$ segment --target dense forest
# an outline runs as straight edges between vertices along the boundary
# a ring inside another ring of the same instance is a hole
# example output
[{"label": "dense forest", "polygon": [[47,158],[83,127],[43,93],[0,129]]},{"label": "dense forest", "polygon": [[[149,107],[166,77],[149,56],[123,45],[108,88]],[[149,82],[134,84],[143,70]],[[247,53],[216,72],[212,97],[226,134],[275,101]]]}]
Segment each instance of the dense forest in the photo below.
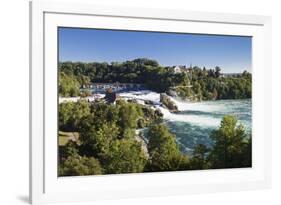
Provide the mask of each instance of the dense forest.
[{"label": "dense forest", "polygon": [[222,72],[220,67],[216,67],[213,69],[200,68],[196,66],[184,67],[181,72],[177,73],[174,72],[173,67],[164,67],[159,65],[157,61],[143,58],[142,58],[124,62],[100,63],[94,62],[90,63],[74,62],[59,62],[59,95],[64,97],[84,95],[86,93],[80,93],[81,86],[90,84],[91,83],[113,83],[117,82],[122,83],[137,83],[144,84],[149,89],[158,92],[165,92],[170,95],[177,95],[183,99],[194,100],[236,99],[240,99],[251,98],[251,75],[249,72],[245,71],[239,75],[227,77],[222,77]]},{"label": "dense forest", "polygon": [[[200,144],[195,147],[192,154],[188,155],[180,151],[179,146],[176,141],[176,136],[170,132],[163,122],[162,115],[160,111],[152,109],[146,105],[142,105],[132,102],[126,102],[122,100],[118,100],[115,105],[102,103],[90,103],[84,100],[76,102],[68,102],[59,104],[59,130],[67,132],[79,132],[79,139],[76,141],[69,141],[64,145],[59,147],[59,176],[93,175],[102,174],[134,173],[145,172],[191,170],[227,168],[251,167],[251,136],[247,134],[243,126],[239,124],[234,116],[226,116],[222,119],[220,127],[212,132],[210,136],[214,140],[214,145],[210,147]],[[147,139],[148,139],[146,148],[143,147],[140,141],[136,140],[136,129],[148,127]]]}]

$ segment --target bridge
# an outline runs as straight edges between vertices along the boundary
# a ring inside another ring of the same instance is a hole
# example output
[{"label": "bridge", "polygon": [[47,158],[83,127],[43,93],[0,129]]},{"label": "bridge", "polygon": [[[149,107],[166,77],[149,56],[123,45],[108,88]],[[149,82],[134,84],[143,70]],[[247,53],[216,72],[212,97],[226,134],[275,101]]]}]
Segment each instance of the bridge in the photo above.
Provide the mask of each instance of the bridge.
[{"label": "bridge", "polygon": [[128,83],[93,83],[91,84],[86,86],[82,86],[82,90],[85,89],[89,89],[94,93],[98,92],[101,93],[105,92],[108,89],[112,89],[113,92],[118,92],[128,90],[138,90],[146,88],[144,84]]}]

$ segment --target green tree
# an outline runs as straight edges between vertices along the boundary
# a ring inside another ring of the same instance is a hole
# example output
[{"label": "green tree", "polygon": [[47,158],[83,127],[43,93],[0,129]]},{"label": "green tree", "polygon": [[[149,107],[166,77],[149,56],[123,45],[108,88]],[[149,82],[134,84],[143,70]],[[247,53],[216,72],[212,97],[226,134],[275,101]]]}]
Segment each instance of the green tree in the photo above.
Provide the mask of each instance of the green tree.
[{"label": "green tree", "polygon": [[128,139],[123,139],[121,140],[115,140],[112,144],[110,148],[110,151],[105,161],[106,174],[130,173],[134,173],[143,172],[145,165],[147,161],[147,158],[142,148],[140,143],[134,140]]},{"label": "green tree", "polygon": [[85,154],[89,156],[94,156],[102,160],[103,160],[110,154],[112,145],[119,135],[119,130],[118,126],[114,123],[105,123],[99,126],[95,126],[94,122],[95,118],[88,119],[82,120],[84,121],[82,125],[81,124],[80,140],[82,144],[83,150],[82,149],[83,154]]},{"label": "green tree", "polygon": [[89,115],[90,115],[90,108],[89,103],[85,100],[79,100],[78,102],[74,103],[74,106],[71,114],[72,118],[73,124],[74,127],[78,127],[78,126],[81,121],[81,119]]},{"label": "green tree", "polygon": [[249,141],[247,138],[246,131],[242,125],[237,124],[237,118],[233,116],[224,116],[221,122],[220,128],[212,132],[211,137],[214,141],[214,145],[210,153],[209,158],[212,168],[225,168],[246,167],[250,165],[244,162],[246,158],[249,158]]},{"label": "green tree", "polygon": [[119,113],[118,114],[119,117],[118,124],[120,126],[121,134],[122,137],[127,138],[133,137],[134,133],[134,129],[138,128],[137,127],[137,123],[139,118],[143,117],[143,113],[141,107],[140,107],[135,103],[127,103],[123,101],[119,101],[118,104]]},{"label": "green tree", "polygon": [[215,76],[216,78],[220,77],[221,73],[221,68],[218,66],[216,66],[215,69]]},{"label": "green tree", "polygon": [[193,169],[205,169],[209,168],[208,164],[206,158],[207,160],[207,154],[209,151],[209,149],[204,145],[203,144],[199,144],[194,148],[192,158],[190,160],[190,168]]},{"label": "green tree", "polygon": [[78,81],[74,76],[75,75],[68,75],[62,72],[61,72],[59,76],[59,95],[65,97],[71,97],[78,96],[80,93],[80,89],[79,91],[80,85]]},{"label": "green tree", "polygon": [[153,125],[149,128],[148,135],[149,142],[148,143],[148,149],[151,161],[148,170],[151,171],[169,171],[186,169],[188,165],[188,157],[182,154],[181,153],[177,144],[176,141],[175,135],[171,134],[168,130],[166,126],[165,126],[161,124],[159,125]]},{"label": "green tree", "polygon": [[90,108],[89,103],[85,100],[80,100],[77,102],[66,102],[59,104],[59,127],[61,130],[68,131],[78,131],[79,129],[79,124],[83,118],[89,115],[90,115]]},{"label": "green tree", "polygon": [[87,175],[98,175],[102,174],[102,168],[98,160],[92,157],[81,157],[80,155],[76,154],[68,157],[64,162],[59,165],[59,175],[62,176],[77,176],[82,175],[80,176]]},{"label": "green tree", "polygon": [[72,112],[74,105],[74,103],[70,102],[65,102],[67,103],[63,103],[59,104],[58,112],[60,113],[58,114],[59,120],[59,129],[62,130],[68,130],[72,128],[72,124],[71,120],[72,116]]},{"label": "green tree", "polygon": [[91,121],[91,123],[97,126],[100,126],[105,123],[115,123],[119,120],[119,116],[118,115],[119,111],[118,107],[111,104],[99,103],[95,103],[91,105],[91,112],[92,116],[91,119],[95,121]]},{"label": "green tree", "polygon": [[79,154],[79,148],[76,142],[74,142],[70,140],[64,145],[66,146],[60,146],[59,149],[59,161],[61,162],[65,160],[68,156],[73,156],[77,154]]},{"label": "green tree", "polygon": [[195,93],[198,97],[199,100],[203,99],[202,98],[202,92],[200,83],[197,81],[193,84],[193,89]]},{"label": "green tree", "polygon": [[216,88],[214,88],[212,96],[213,100],[216,100],[218,97],[218,93]]}]

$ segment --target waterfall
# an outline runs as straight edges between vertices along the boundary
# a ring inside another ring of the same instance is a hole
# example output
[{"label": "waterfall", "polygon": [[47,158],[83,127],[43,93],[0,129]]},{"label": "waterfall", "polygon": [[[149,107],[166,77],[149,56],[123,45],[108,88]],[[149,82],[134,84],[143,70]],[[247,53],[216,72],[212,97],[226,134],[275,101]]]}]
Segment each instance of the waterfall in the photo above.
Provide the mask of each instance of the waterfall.
[{"label": "waterfall", "polygon": [[[197,126],[216,127],[220,124],[220,119],[215,119],[211,116],[210,115],[206,115],[188,114],[180,112],[181,113],[172,113],[167,109],[161,106],[160,99],[160,94],[149,90],[144,90],[140,91],[136,91],[121,93],[119,95],[124,98],[141,100],[144,101],[148,100],[152,102],[154,105],[154,107],[160,109],[162,113],[165,120],[172,121],[177,122],[175,121],[184,122],[197,125]],[[179,111],[203,111],[218,110],[220,109],[215,106],[211,106],[198,103],[184,102],[171,97],[171,101],[172,99],[178,107]]]}]

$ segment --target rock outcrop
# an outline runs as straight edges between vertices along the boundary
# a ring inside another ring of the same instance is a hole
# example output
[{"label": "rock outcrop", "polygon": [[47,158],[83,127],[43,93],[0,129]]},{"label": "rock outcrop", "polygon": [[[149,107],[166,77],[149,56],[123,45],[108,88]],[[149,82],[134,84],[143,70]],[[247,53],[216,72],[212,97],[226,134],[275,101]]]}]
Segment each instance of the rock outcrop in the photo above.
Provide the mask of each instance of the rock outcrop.
[{"label": "rock outcrop", "polygon": [[167,108],[170,112],[178,112],[178,108],[176,104],[172,101],[168,95],[164,93],[161,93],[160,96],[160,102],[161,102],[163,107]]}]

